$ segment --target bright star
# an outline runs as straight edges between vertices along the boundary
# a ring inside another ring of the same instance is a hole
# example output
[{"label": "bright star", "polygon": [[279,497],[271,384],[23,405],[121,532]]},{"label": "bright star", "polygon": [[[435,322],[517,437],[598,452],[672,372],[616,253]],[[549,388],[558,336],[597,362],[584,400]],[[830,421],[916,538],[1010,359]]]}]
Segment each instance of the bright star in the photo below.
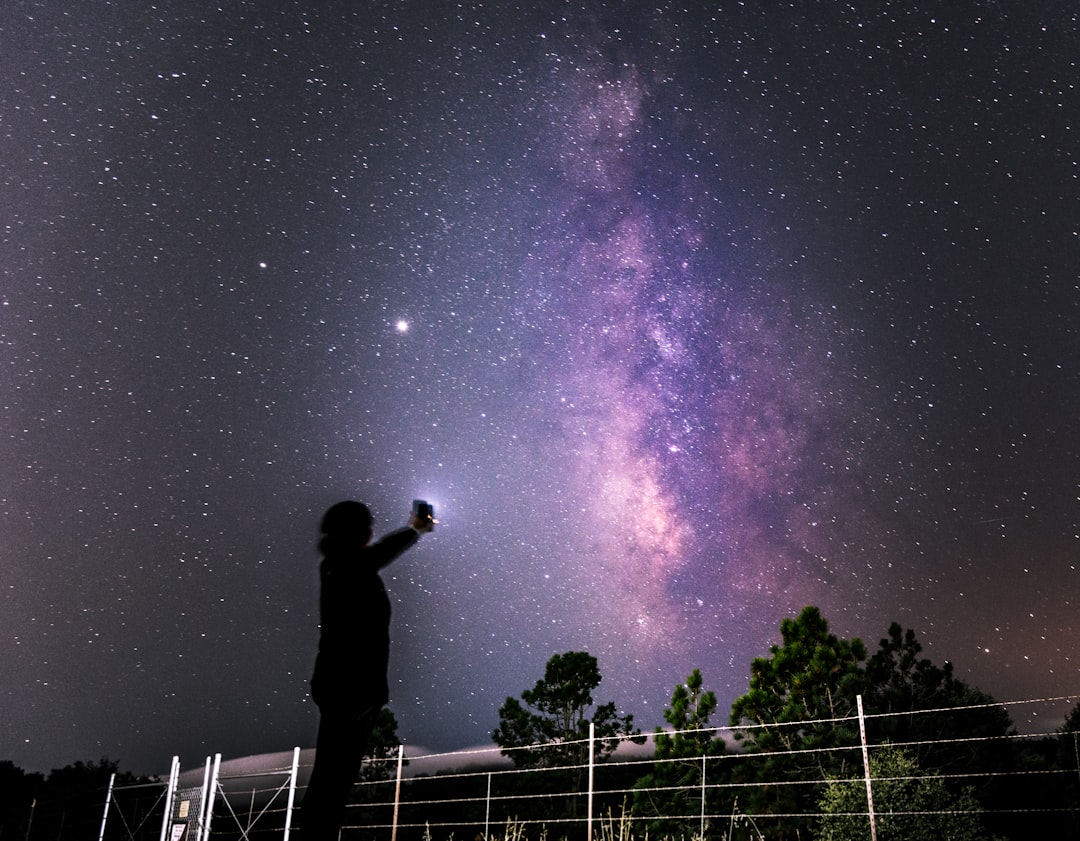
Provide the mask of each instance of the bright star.
[{"label": "bright star", "polygon": [[403,319],[397,321],[395,325],[395,329],[400,333],[404,333],[408,331],[409,327],[409,323]]}]

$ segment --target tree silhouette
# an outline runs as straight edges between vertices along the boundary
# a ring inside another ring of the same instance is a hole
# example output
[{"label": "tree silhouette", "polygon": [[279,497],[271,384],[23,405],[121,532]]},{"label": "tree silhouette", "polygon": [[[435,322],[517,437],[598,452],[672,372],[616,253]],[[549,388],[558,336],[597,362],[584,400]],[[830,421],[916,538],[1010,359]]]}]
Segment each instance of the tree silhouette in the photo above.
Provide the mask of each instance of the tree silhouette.
[{"label": "tree silhouette", "polygon": [[33,812],[36,807],[36,798],[40,795],[45,779],[40,773],[28,773],[17,767],[11,761],[0,761],[0,791],[4,792],[0,800],[0,839],[25,839],[28,835]]},{"label": "tree silhouette", "polygon": [[703,783],[717,784],[719,771],[714,769],[711,777],[703,778],[703,773],[708,774],[707,758],[725,754],[726,746],[716,735],[716,729],[709,727],[709,721],[717,706],[717,699],[713,691],[703,691],[703,680],[699,670],[695,668],[684,683],[675,686],[670,706],[664,712],[664,718],[673,729],[671,733],[656,727],[654,739],[655,746],[653,771],[637,781],[634,794],[634,814],[657,818],[649,823],[649,834],[655,837],[690,837],[699,833],[701,828],[700,813],[712,814],[717,812],[716,795],[703,795]]},{"label": "tree silhouette", "polygon": [[[1012,763],[1012,752],[1005,738],[1013,731],[1010,719],[1004,707],[995,705],[991,696],[955,677],[951,662],[939,667],[920,655],[922,649],[913,630],[904,630],[895,622],[890,625],[888,637],[881,639],[878,651],[867,661],[864,697],[867,712],[887,715],[867,722],[870,741],[912,744],[912,758],[924,769],[957,773],[968,771],[989,774],[1006,770]],[[966,752],[957,752],[947,741],[958,738],[974,740]]]},{"label": "tree silhouette", "polygon": [[[740,729],[734,736],[751,753],[766,754],[768,758],[739,766],[736,778],[745,783],[765,782],[750,787],[740,797],[740,807],[750,814],[805,815],[813,810],[817,791],[813,786],[794,784],[843,774],[846,753],[830,749],[857,745],[856,698],[864,686],[865,647],[859,639],[843,640],[829,632],[828,624],[817,607],[807,606],[796,619],[785,618],[780,625],[782,644],[770,646],[770,656],[752,660],[749,692],[734,701],[729,722]],[[802,818],[788,818],[768,837],[787,838],[805,837],[810,825]]]},{"label": "tree silhouette", "polygon": [[782,644],[770,646],[770,656],[752,660],[749,692],[734,701],[729,723],[743,729],[735,735],[749,750],[757,752],[827,747],[849,740],[852,725],[837,721],[852,716],[856,707],[856,696],[864,686],[863,664],[867,651],[860,639],[842,640],[829,632],[827,622],[816,607],[808,606],[795,619],[785,618],[780,625]]},{"label": "tree silhouette", "polygon": [[389,708],[383,707],[378,714],[369,741],[365,757],[366,761],[362,765],[360,779],[365,782],[373,782],[387,780],[396,776],[396,760],[399,747],[401,743],[397,733],[398,722]]},{"label": "tree silhouette", "polygon": [[[784,619],[781,624],[782,644],[770,647],[770,657],[755,658],[751,666],[750,691],[732,704],[731,725],[741,728],[736,735],[750,753],[766,754],[764,759],[738,765],[738,781],[756,783],[739,800],[757,814],[805,815],[813,811],[818,780],[854,776],[861,765],[853,748],[860,743],[856,718],[857,695],[863,695],[870,744],[887,742],[910,747],[909,759],[924,771],[977,780],[973,790],[985,809],[1022,805],[1015,786],[1004,781],[1017,766],[1017,755],[1008,738],[1012,732],[1008,713],[991,696],[953,676],[951,663],[939,668],[923,657],[914,633],[893,622],[878,651],[870,659],[860,639],[842,640],[831,634],[817,607],[806,607],[796,619]],[[774,834],[778,838],[804,837],[808,828],[805,819],[787,818]],[[955,748],[958,739],[966,742],[963,751]],[[999,817],[996,821],[1003,829],[1009,821]],[[953,797],[962,794],[954,785]]]},{"label": "tree silhouette", "polygon": [[[25,775],[9,763],[0,769],[0,779],[12,780],[16,797],[24,801],[20,804],[13,798],[17,810],[15,819],[22,828],[18,839],[58,841],[69,838],[98,837],[109,780],[115,774],[115,786],[128,786],[143,781],[131,773],[119,771],[117,763],[106,758],[96,762],[78,762],[50,771],[45,778],[38,774]],[[120,825],[114,821],[109,828],[108,838],[119,834]],[[8,820],[5,814],[4,829],[8,829]],[[6,804],[7,796],[0,798]]]},{"label": "tree silhouette", "polygon": [[[602,680],[596,658],[586,652],[572,651],[555,655],[547,662],[544,677],[531,689],[520,693],[525,705],[509,696],[499,710],[500,723],[493,733],[493,740],[518,767],[552,767],[583,764],[587,758],[590,721],[595,726],[596,755],[598,759],[614,751],[623,737],[639,734],[633,727],[633,716],[628,714],[620,718],[613,702],[596,706],[591,718],[588,713],[594,702],[592,694]],[[536,750],[521,750],[534,745],[544,746]]]},{"label": "tree silhouette", "polygon": [[[629,714],[620,717],[613,702],[598,705],[589,713],[594,704],[592,693],[600,683],[601,677],[596,658],[586,652],[571,651],[555,655],[547,662],[544,677],[531,689],[521,692],[521,701],[508,696],[499,711],[499,724],[493,732],[493,740],[517,767],[566,769],[574,791],[580,791],[588,755],[589,724],[593,724],[595,732],[595,759],[599,761],[614,751],[625,738],[641,744],[645,739],[633,725],[633,716]],[[570,815],[576,815],[576,800],[570,800]]]}]

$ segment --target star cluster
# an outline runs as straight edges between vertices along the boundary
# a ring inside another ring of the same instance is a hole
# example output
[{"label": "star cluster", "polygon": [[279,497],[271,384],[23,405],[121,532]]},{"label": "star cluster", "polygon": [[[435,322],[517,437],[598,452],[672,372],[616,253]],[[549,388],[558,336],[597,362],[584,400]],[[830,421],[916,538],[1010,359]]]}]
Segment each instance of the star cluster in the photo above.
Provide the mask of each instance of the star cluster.
[{"label": "star cluster", "polygon": [[599,657],[604,695],[651,729],[677,683],[697,667],[725,705],[746,688],[750,658],[766,652],[782,618],[816,603],[838,632],[875,644],[893,620],[916,630],[929,656],[1004,701],[1077,693],[1080,473],[1073,426],[1080,411],[1080,222],[1076,14],[967,0],[944,10],[902,7],[594,4],[262,3],[53,8],[18,0],[0,25],[2,156],[0,447],[0,698],[6,711],[0,756],[37,770],[106,754],[133,770],[161,772],[174,752],[190,765],[211,752],[238,755],[312,744],[316,717],[306,689],[317,634],[316,529],[321,511],[342,497],[367,500],[385,530],[404,522],[413,497],[433,500],[440,527],[383,574],[395,604],[390,701],[405,741],[442,750],[487,742],[503,699],[533,685],[551,654],[582,648]]}]

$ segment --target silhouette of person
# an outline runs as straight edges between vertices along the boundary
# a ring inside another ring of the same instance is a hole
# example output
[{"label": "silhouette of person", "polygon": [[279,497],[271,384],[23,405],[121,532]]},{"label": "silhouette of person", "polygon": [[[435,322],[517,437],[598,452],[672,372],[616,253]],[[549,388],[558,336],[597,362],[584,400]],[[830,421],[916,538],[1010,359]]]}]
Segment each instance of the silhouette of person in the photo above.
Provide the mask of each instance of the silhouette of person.
[{"label": "silhouette of person", "polygon": [[321,711],[314,764],[302,806],[300,825],[303,841],[337,841],[352,785],[356,782],[376,717],[389,698],[387,671],[389,652],[390,601],[378,572],[417,542],[421,534],[432,531],[434,522],[430,514],[413,512],[408,527],[396,530],[372,544],[372,516],[367,506],[355,501],[342,501],[329,508],[322,518],[320,581],[320,642],[311,684],[311,696]]}]

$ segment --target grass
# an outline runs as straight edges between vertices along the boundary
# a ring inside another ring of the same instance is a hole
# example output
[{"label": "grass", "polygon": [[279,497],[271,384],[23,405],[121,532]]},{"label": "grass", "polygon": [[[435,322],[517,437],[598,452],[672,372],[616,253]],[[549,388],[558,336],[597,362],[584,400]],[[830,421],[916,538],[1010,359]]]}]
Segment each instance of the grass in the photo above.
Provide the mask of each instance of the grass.
[{"label": "grass", "polygon": [[[617,816],[611,810],[597,821],[591,841],[650,841],[648,827],[639,833],[635,832],[633,815],[625,804]],[[733,812],[730,823],[721,841],[735,841],[736,837],[742,841],[767,841],[749,817]],[[525,822],[514,819],[507,819],[505,826],[500,833],[478,834],[473,841],[532,841],[533,837],[528,832],[529,827]],[[535,841],[575,841],[565,835],[552,840],[547,824],[540,824]],[[698,832],[686,836],[666,836],[654,837],[651,841],[705,841]],[[423,841],[435,841],[429,826],[425,826]],[[446,841],[454,841],[452,832]]]}]

